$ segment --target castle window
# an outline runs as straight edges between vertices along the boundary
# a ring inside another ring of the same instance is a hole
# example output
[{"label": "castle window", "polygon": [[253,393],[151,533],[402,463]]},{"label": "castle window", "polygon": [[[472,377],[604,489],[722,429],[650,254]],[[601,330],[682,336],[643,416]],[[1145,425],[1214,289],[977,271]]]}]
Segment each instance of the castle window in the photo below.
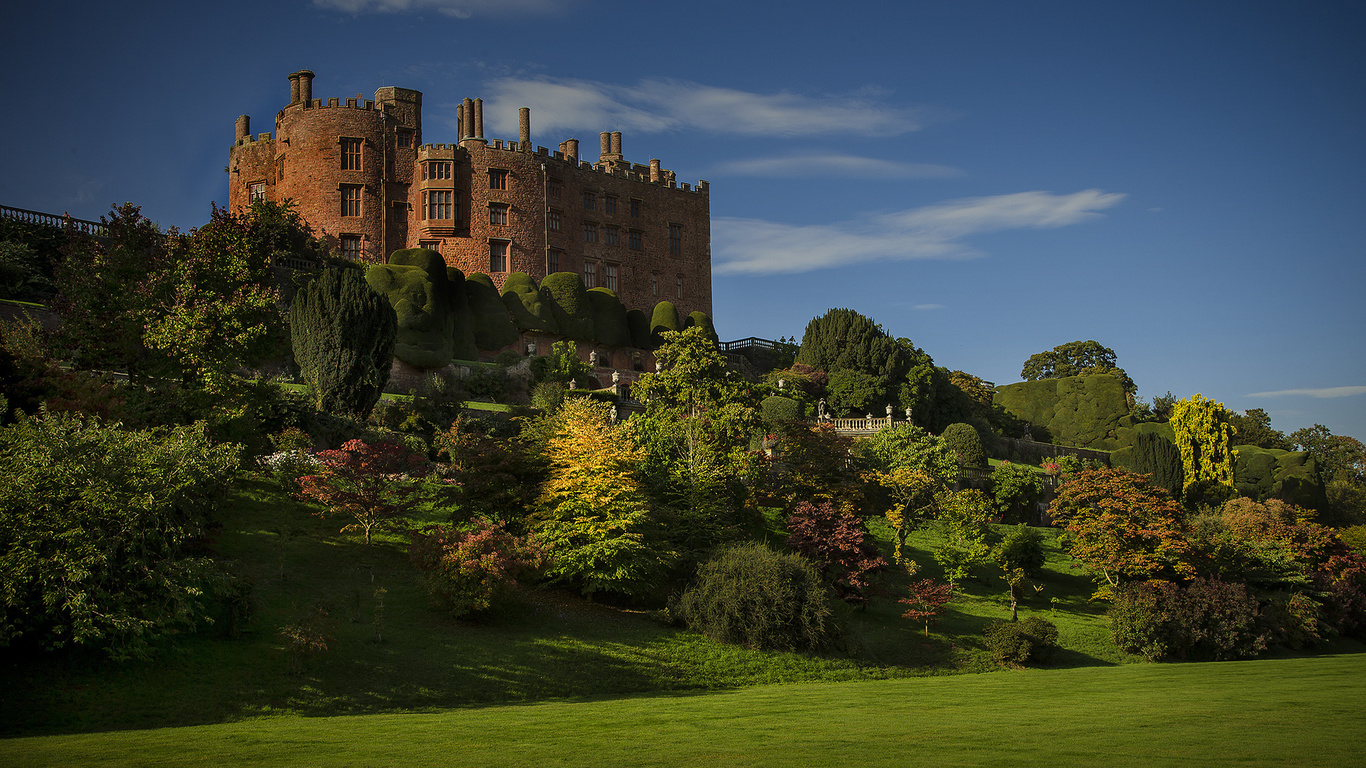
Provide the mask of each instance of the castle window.
[{"label": "castle window", "polygon": [[362,242],[362,236],[353,234],[341,234],[339,238],[341,254],[343,258],[355,261],[359,260],[361,256]]},{"label": "castle window", "polygon": [[508,217],[509,205],[501,203],[489,203],[490,224],[497,225],[508,225]]},{"label": "castle window", "polygon": [[594,210],[595,208],[596,198],[595,193],[587,191],[583,192],[583,206],[585,210]]},{"label": "castle window", "polygon": [[550,249],[547,258],[547,274],[551,274],[560,271],[561,257],[562,252],[557,249]]},{"label": "castle window", "polygon": [[597,224],[592,222],[583,222],[583,229],[584,241],[588,243],[596,243],[598,240],[598,233]]},{"label": "castle window", "polygon": [[419,240],[419,248],[436,251],[439,251],[440,241],[438,240]]},{"label": "castle window", "polygon": [[628,247],[633,250],[643,250],[643,233],[638,230],[630,230],[628,233]]},{"label": "castle window", "polygon": [[362,139],[356,138],[343,138],[340,140],[341,146],[341,170],[362,170],[362,149],[363,143]]},{"label": "castle window", "polygon": [[423,163],[423,178],[433,180],[452,179],[452,163],[448,162],[434,162]]},{"label": "castle window", "polygon": [[488,171],[489,183],[489,188],[496,190],[504,190],[508,189],[508,171],[504,169],[491,169]]},{"label": "castle window", "polygon": [[672,255],[681,255],[682,251],[682,236],[683,226],[675,224],[669,224],[669,253]]},{"label": "castle window", "polygon": [[547,228],[551,231],[555,231],[557,232],[561,230],[561,212],[554,209],[549,209],[547,215]]},{"label": "castle window", "polygon": [[683,295],[683,276],[676,276],[675,294],[676,298],[682,299]]},{"label": "castle window", "polygon": [[547,182],[547,193],[550,198],[554,199],[558,199],[561,197],[562,185],[560,179],[550,178]]},{"label": "castle window", "polygon": [[639,218],[641,214],[641,200],[637,199],[630,199],[629,211],[631,218]]},{"label": "castle window", "polygon": [[407,217],[408,207],[407,203],[400,201],[393,201],[391,204],[391,221],[398,224],[407,223]]},{"label": "castle window", "polygon": [[359,185],[341,185],[341,216],[354,216],[358,217],[362,215],[362,187]]},{"label": "castle window", "polygon": [[449,220],[453,218],[453,192],[448,190],[423,191],[425,214],[424,219]]},{"label": "castle window", "polygon": [[614,291],[618,290],[618,269],[617,265],[611,264],[604,264],[604,281],[603,285],[608,289]]},{"label": "castle window", "polygon": [[249,203],[253,203],[259,200],[265,200],[265,182],[255,182],[248,185]]},{"label": "castle window", "polygon": [[609,245],[618,245],[618,227],[614,225],[605,225],[604,228],[605,243]]},{"label": "castle window", "polygon": [[596,262],[585,261],[583,265],[583,280],[586,288],[592,288],[596,287]]},{"label": "castle window", "polygon": [[608,214],[615,214],[617,211],[617,197],[613,196],[604,196],[604,212]]},{"label": "castle window", "polygon": [[413,132],[408,130],[403,130],[401,129],[396,132],[397,140],[397,146],[401,148],[408,148],[412,146],[413,138]]},{"label": "castle window", "polygon": [[508,271],[508,253],[511,242],[504,240],[489,240],[490,256],[490,272],[504,272]]}]

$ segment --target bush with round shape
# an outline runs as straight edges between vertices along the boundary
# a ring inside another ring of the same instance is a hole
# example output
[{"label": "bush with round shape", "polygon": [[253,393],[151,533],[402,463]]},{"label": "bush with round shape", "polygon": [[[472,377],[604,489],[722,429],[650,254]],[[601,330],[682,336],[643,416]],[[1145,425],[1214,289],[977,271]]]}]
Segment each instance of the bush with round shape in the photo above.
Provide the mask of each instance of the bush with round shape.
[{"label": "bush with round shape", "polygon": [[627,324],[633,347],[640,349],[651,349],[650,320],[641,309],[632,309],[627,312]]},{"label": "bush with round shape", "polygon": [[584,284],[577,274],[568,272],[559,272],[546,276],[541,282],[542,300],[551,303],[551,310],[561,334],[578,341],[591,341],[594,337],[594,329],[592,311]]},{"label": "bush with round shape", "polygon": [[533,331],[552,334],[560,334],[559,327],[555,320],[550,304],[530,276],[521,272],[508,273],[503,284],[501,298],[517,327],[523,331]]},{"label": "bush with round shape", "polygon": [[465,289],[465,277],[462,271],[453,267],[446,267],[448,285],[448,310],[453,316],[453,358],[457,360],[477,360],[479,356],[479,348],[475,341],[476,320]]},{"label": "bush with round shape", "polygon": [[994,498],[1005,523],[1032,522],[1036,517],[1037,504],[1044,498],[1046,491],[1042,473],[1027,465],[1004,462],[993,470],[991,478],[991,487]]},{"label": "bush with round shape", "polygon": [[941,435],[950,449],[957,454],[965,467],[981,467],[986,465],[986,456],[979,433],[972,425],[960,422],[948,426]]},{"label": "bush with round shape", "polygon": [[1022,665],[1032,663],[1045,664],[1051,660],[1057,648],[1057,630],[1055,625],[1039,617],[1031,617],[1019,622],[993,621],[984,630],[984,644],[999,663]]},{"label": "bush with round shape", "polygon": [[655,305],[652,314],[650,327],[651,333],[651,348],[657,348],[664,343],[663,333],[667,331],[682,331],[682,326],[675,305],[668,301],[661,301]]},{"label": "bush with round shape", "polygon": [[[397,328],[394,355],[405,362],[420,368],[439,368],[449,364],[455,351],[456,325],[457,318],[450,305],[451,288],[444,265],[438,270],[427,264],[406,264],[401,261],[416,261],[417,257],[405,251],[396,251],[393,258],[404,255],[404,259],[387,264],[369,266],[364,279],[375,291],[386,298],[396,314]],[[434,251],[424,251],[437,257]]]},{"label": "bush with round shape", "polygon": [[761,410],[762,418],[766,427],[772,427],[785,422],[798,421],[801,417],[801,408],[799,402],[791,398],[776,395],[765,398],[761,403]]},{"label": "bush with round shape", "polygon": [[824,585],[814,566],[800,555],[776,552],[760,543],[746,543],[725,548],[699,567],[696,582],[670,605],[670,614],[693,630],[713,640],[757,649],[816,651],[827,644],[831,614]]},{"label": "bush with round shape", "polygon": [[503,524],[475,518],[464,529],[444,526],[430,526],[414,534],[410,552],[412,561],[417,567],[436,605],[455,617],[488,610],[508,594],[521,574],[535,568],[542,559],[541,550],[533,544],[504,530]]},{"label": "bush with round shape", "polygon": [[308,384],[315,408],[328,413],[366,417],[377,401],[389,377],[397,331],[397,318],[390,304],[368,285],[363,273],[356,269],[334,267],[325,270],[297,292],[289,317],[293,351],[303,379]]},{"label": "bush with round shape", "polygon": [[519,338],[519,333],[489,276],[481,273],[473,273],[464,280],[465,292],[474,321],[474,337],[476,346],[481,350],[491,351],[501,349],[517,342]]},{"label": "bush with round shape", "polygon": [[685,325],[685,329],[689,327],[701,327],[710,339],[715,343],[719,343],[719,337],[715,330],[713,322],[709,315],[699,310],[691,312],[684,321]]},{"label": "bush with round shape", "polygon": [[632,345],[631,335],[627,321],[626,310],[614,292],[606,288],[599,287],[587,290],[587,295],[592,311],[594,326],[595,340],[604,345],[620,347],[628,347]]}]

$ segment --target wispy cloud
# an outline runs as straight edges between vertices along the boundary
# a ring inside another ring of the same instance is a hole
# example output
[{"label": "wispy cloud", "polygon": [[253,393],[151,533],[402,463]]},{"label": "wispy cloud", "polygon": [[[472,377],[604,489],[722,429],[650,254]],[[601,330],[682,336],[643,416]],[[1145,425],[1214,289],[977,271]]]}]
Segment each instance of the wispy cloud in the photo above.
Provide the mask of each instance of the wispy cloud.
[{"label": "wispy cloud", "polygon": [[432,11],[455,18],[469,18],[475,16],[502,16],[531,14],[552,15],[565,11],[567,3],[563,0],[312,0],[315,7],[356,14],[372,12],[387,13],[418,13]]},{"label": "wispy cloud", "polygon": [[925,311],[942,309],[945,305],[931,303],[929,304],[917,304],[910,307],[914,310],[921,311]]},{"label": "wispy cloud", "polygon": [[1292,389],[1248,394],[1247,397],[1306,396],[1322,399],[1347,397],[1366,394],[1366,386],[1343,386],[1339,387],[1300,389]]},{"label": "wispy cloud", "polygon": [[[550,78],[503,77],[487,83],[492,95],[486,99],[486,122],[498,132],[516,133],[518,106],[531,107],[534,130],[547,132],[622,130],[645,132],[688,130],[725,134],[788,137],[828,134],[876,136],[892,136],[918,130],[928,117],[923,111],[883,104],[876,92],[866,90],[844,95],[811,96],[787,92],[757,93],[679,80],[644,80],[630,86],[593,81]],[[338,2],[357,2],[361,0],[334,0]]]},{"label": "wispy cloud", "polygon": [[948,178],[964,175],[960,169],[942,165],[897,162],[882,159],[840,154],[818,154],[755,158],[732,161],[715,166],[711,175],[733,175],[775,177],[845,176],[863,178],[905,179],[916,178]]},{"label": "wispy cloud", "polygon": [[1125,195],[1092,189],[1065,195],[1037,191],[957,200],[935,205],[824,225],[797,225],[759,220],[724,217],[712,218],[712,235],[717,274],[753,274],[798,273],[870,261],[945,260],[976,258],[983,254],[960,241],[972,235],[1005,229],[1052,228],[1074,224],[1102,215],[1097,212],[1112,207],[1124,199]]}]

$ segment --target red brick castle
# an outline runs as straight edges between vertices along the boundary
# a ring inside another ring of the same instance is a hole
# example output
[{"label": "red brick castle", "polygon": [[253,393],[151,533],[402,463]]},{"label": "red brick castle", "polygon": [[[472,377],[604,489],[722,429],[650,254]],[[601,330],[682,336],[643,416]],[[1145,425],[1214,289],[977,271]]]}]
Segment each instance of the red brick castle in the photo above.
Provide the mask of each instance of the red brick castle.
[{"label": "red brick castle", "polygon": [[681,184],[653,158],[647,167],[624,160],[620,132],[602,133],[597,162],[580,160],[578,139],[562,141],[555,151],[532,146],[529,109],[521,108],[518,140],[490,140],[484,137],[482,99],[465,99],[458,110],[457,143],[423,144],[421,92],[391,86],[378,89],[372,99],[313,99],[311,70],[290,74],[290,102],[275,117],[275,134],[251,135],[249,116],[239,116],[229,159],[229,210],[242,211],[255,197],[277,202],[291,199],[304,220],[346,258],[380,263],[395,249],[422,247],[440,252],[447,264],[468,273],[486,272],[500,288],[508,272],[524,272],[539,280],[549,273],[569,271],[581,275],[586,286],[612,288],[627,308],[650,308],[662,300],[673,301],[682,317],[695,310],[712,314],[708,183]]}]

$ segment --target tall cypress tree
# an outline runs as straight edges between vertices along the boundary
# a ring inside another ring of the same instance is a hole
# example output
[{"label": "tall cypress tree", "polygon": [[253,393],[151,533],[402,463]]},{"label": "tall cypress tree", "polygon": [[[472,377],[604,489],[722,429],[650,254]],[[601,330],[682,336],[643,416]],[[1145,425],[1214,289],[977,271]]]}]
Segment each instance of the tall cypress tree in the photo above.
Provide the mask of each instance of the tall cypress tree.
[{"label": "tall cypress tree", "polygon": [[389,377],[397,329],[395,312],[387,300],[368,285],[362,271],[350,268],[329,267],[298,292],[290,312],[291,337],[295,358],[315,404],[321,411],[365,417],[371,411]]}]

